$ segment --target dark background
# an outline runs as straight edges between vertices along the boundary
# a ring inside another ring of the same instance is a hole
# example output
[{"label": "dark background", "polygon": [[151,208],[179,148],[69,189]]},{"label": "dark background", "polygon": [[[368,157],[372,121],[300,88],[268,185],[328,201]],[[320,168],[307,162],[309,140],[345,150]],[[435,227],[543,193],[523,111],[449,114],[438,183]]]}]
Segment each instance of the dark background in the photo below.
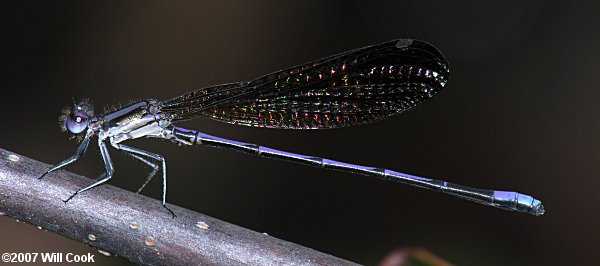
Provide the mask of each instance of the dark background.
[{"label": "dark background", "polygon": [[[451,62],[452,78],[442,93],[413,111],[374,124],[333,130],[295,131],[242,127],[202,120],[187,122],[183,126],[227,138],[261,144],[280,149],[367,165],[379,166],[476,187],[519,191],[542,199],[548,213],[540,218],[486,207],[436,193],[353,174],[337,172],[205,147],[181,148],[168,142],[146,139],[133,141],[128,144],[166,156],[169,178],[168,202],[201,212],[226,221],[363,264],[376,264],[384,255],[399,246],[422,246],[459,265],[522,265],[597,264],[600,215],[599,142],[598,74],[600,54],[598,7],[564,0],[560,6],[544,1],[379,2],[375,1],[322,1],[108,2],[18,2],[3,7],[8,22],[3,23],[2,91],[0,147],[50,164],[68,157],[78,145],[58,130],[57,118],[62,108],[74,99],[91,98],[99,113],[103,107],[142,98],[166,99],[203,86],[250,79],[269,72],[350,49],[402,37],[420,38],[437,46]],[[92,248],[4,217],[0,219],[0,252],[95,252]],[[116,174],[110,184],[134,191],[141,184],[148,169],[113,150]],[[103,171],[97,148],[93,146],[82,160],[68,170],[92,177]],[[159,177],[147,187],[145,194],[160,199]],[[124,259],[98,257],[99,262],[128,264]]]}]

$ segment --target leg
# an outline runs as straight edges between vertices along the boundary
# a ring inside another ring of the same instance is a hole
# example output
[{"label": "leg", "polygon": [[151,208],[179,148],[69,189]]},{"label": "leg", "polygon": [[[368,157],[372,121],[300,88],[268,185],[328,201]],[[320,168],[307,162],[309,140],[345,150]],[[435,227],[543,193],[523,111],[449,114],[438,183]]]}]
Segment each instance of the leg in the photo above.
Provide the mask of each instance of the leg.
[{"label": "leg", "polygon": [[84,154],[88,146],[91,136],[92,135],[86,135],[82,142],[73,155],[65,160],[54,166],[38,178],[41,179],[47,174],[57,170],[66,166],[74,162],[81,157],[82,154]]},{"label": "leg", "polygon": [[100,150],[105,166],[106,171],[105,173],[101,175],[100,179],[89,185],[77,191],[64,201],[65,203],[72,199],[72,198],[78,194],[88,190],[97,186],[109,180],[112,176],[114,172],[113,166],[106,146],[104,142],[99,139],[99,146]]},{"label": "leg", "polygon": [[149,182],[155,175],[159,169],[159,166],[152,162],[143,158],[143,157],[137,155],[132,153],[127,152],[126,154],[146,164],[152,168],[153,169],[147,176],[143,185],[135,192],[139,194],[141,191]]},{"label": "leg", "polygon": [[[167,187],[166,170],[166,162],[163,156],[153,153],[142,150],[117,143],[111,141],[111,145],[116,148],[123,151],[144,156],[157,160],[161,162],[162,171],[163,175],[163,183],[162,204],[164,208],[165,208],[172,214],[173,218],[176,216],[172,210],[166,206],[166,191]],[[138,190],[139,192],[143,187]],[[148,179],[146,183],[149,181]]]}]

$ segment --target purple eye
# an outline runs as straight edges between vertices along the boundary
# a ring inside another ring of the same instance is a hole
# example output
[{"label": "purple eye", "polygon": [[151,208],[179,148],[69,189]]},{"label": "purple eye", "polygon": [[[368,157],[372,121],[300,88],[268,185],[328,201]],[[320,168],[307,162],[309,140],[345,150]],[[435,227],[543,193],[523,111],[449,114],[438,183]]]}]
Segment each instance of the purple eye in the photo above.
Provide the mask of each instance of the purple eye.
[{"label": "purple eye", "polygon": [[76,106],[73,109],[67,116],[65,120],[65,128],[70,132],[74,134],[78,134],[84,131],[88,126],[91,116],[93,116],[93,109],[89,104],[85,103],[81,103]]},{"label": "purple eye", "polygon": [[85,112],[76,110],[76,111],[70,113],[66,119],[65,122],[65,126],[69,132],[73,133],[74,134],[78,134],[84,131],[87,127],[89,118]]}]

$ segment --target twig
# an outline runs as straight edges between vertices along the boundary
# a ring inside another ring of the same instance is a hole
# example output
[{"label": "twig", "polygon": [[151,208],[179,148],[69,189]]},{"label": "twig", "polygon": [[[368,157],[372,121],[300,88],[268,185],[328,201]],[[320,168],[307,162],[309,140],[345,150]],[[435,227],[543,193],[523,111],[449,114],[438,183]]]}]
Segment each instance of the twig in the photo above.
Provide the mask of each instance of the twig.
[{"label": "twig", "polygon": [[304,247],[224,222],[211,217],[176,206],[171,206],[177,217],[173,219],[170,213],[164,209],[159,201],[108,185],[104,185],[77,196],[66,204],[62,201],[85,184],[89,184],[90,179],[62,170],[47,176],[41,180],[36,178],[50,167],[43,163],[0,149],[0,211],[6,215],[123,257],[137,264],[158,265],[237,265],[241,264],[262,265],[350,265],[354,263]]}]

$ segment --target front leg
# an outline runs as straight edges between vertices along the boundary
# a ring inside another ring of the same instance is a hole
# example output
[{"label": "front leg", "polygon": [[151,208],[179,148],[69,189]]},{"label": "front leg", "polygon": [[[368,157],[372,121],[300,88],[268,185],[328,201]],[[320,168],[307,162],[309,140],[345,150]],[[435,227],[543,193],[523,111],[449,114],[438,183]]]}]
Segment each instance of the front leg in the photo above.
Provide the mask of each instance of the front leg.
[{"label": "front leg", "polygon": [[106,146],[104,142],[99,137],[98,142],[99,147],[105,166],[105,172],[101,175],[100,179],[89,185],[77,191],[64,201],[65,203],[72,199],[76,195],[83,192],[95,187],[109,180],[113,175],[114,171],[112,163]]},{"label": "front leg", "polygon": [[57,170],[66,166],[74,162],[82,156],[85,152],[88,146],[90,140],[92,136],[92,134],[88,133],[84,138],[74,154],[70,157],[66,159],[58,164],[54,166],[39,177],[38,179],[42,179],[47,174]]}]

